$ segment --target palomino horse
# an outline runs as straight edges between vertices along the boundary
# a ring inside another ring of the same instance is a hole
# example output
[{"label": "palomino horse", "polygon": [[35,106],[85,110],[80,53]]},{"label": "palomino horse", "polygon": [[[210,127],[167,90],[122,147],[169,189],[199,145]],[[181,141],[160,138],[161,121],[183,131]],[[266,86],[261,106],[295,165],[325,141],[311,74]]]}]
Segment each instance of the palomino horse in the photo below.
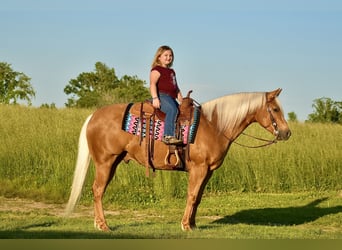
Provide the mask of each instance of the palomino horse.
[{"label": "palomino horse", "polygon": [[[288,125],[284,117],[282,108],[278,99],[281,89],[270,92],[240,93],[226,96],[204,103],[203,105],[196,137],[194,143],[190,145],[189,157],[186,161],[186,170],[189,176],[186,208],[181,222],[182,230],[190,230],[196,227],[195,220],[196,213],[201,200],[204,189],[214,170],[218,169],[222,164],[230,146],[237,137],[253,122],[257,122],[275,136],[275,140],[287,140],[291,135]],[[95,227],[104,231],[110,230],[106,222],[104,215],[102,201],[106,188],[112,179],[119,163],[123,160],[127,162],[132,159],[142,165],[146,162],[146,155],[142,145],[139,141],[139,137],[123,131],[121,126],[127,104],[115,104],[99,109],[86,119],[80,134],[78,157],[70,196],[66,210],[67,213],[71,213],[80,197],[91,157],[95,165],[95,179],[92,187],[94,198],[94,219]],[[168,146],[157,140],[155,144],[154,161],[155,168],[161,170],[166,169],[164,158]]]}]

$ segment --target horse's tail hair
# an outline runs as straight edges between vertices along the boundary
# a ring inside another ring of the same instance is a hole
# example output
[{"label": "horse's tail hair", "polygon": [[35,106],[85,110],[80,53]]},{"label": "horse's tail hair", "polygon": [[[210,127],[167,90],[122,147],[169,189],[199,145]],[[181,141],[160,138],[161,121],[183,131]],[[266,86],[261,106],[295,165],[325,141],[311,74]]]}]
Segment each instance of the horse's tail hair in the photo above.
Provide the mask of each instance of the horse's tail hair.
[{"label": "horse's tail hair", "polygon": [[76,164],[70,196],[65,211],[65,215],[68,216],[72,213],[75,207],[81,196],[81,194],[90,163],[90,157],[87,139],[86,136],[86,132],[87,126],[92,116],[91,114],[86,120],[83,125],[80,134],[79,139],[78,152],[78,156]]}]

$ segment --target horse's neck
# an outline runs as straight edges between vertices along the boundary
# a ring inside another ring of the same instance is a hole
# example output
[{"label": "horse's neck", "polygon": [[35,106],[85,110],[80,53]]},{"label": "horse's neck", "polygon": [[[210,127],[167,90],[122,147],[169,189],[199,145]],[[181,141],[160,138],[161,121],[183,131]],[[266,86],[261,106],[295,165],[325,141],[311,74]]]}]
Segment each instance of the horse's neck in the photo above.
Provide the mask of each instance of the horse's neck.
[{"label": "horse's neck", "polygon": [[247,122],[245,121],[238,125],[237,125],[233,128],[228,128],[227,130],[223,132],[225,136],[228,140],[229,138],[230,142],[232,142],[238,138],[241,134],[251,123],[252,122]]},{"label": "horse's neck", "polygon": [[[231,142],[233,142],[250,124],[254,122],[254,115],[250,114],[248,115],[247,115],[245,119],[241,120],[240,122],[236,124],[232,127],[229,127],[220,133],[227,139]],[[213,111],[211,122],[213,124],[218,124],[218,115],[216,110]]]},{"label": "horse's neck", "polygon": [[259,92],[253,93],[243,93],[226,96],[206,103],[202,105],[204,112],[212,123],[217,125],[218,132],[222,134],[231,140],[235,140],[251,123],[256,121],[256,115],[260,109],[265,103],[265,93]]}]

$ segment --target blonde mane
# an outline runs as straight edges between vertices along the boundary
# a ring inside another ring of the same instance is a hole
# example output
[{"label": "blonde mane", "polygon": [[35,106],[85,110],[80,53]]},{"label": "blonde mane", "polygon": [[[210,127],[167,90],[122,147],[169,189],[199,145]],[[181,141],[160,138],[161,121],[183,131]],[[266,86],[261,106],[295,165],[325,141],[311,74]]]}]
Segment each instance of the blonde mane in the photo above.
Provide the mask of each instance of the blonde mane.
[{"label": "blonde mane", "polygon": [[216,111],[217,117],[217,124],[219,131],[226,131],[229,127],[232,128],[243,121],[247,114],[254,112],[266,103],[266,94],[262,92],[255,92],[253,93],[241,93],[224,96],[207,102],[202,105],[202,109],[203,113],[207,118],[210,122],[212,120],[212,116],[215,110]]}]

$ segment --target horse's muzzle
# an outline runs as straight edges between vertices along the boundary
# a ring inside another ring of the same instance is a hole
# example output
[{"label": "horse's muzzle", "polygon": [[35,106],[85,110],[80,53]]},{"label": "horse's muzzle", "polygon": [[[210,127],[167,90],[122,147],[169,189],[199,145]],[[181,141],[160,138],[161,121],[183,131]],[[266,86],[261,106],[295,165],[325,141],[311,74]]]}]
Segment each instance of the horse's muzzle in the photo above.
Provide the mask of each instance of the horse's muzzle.
[{"label": "horse's muzzle", "polygon": [[279,130],[276,138],[278,140],[288,140],[290,138],[292,133],[291,134],[291,130],[287,129],[289,130]]}]

